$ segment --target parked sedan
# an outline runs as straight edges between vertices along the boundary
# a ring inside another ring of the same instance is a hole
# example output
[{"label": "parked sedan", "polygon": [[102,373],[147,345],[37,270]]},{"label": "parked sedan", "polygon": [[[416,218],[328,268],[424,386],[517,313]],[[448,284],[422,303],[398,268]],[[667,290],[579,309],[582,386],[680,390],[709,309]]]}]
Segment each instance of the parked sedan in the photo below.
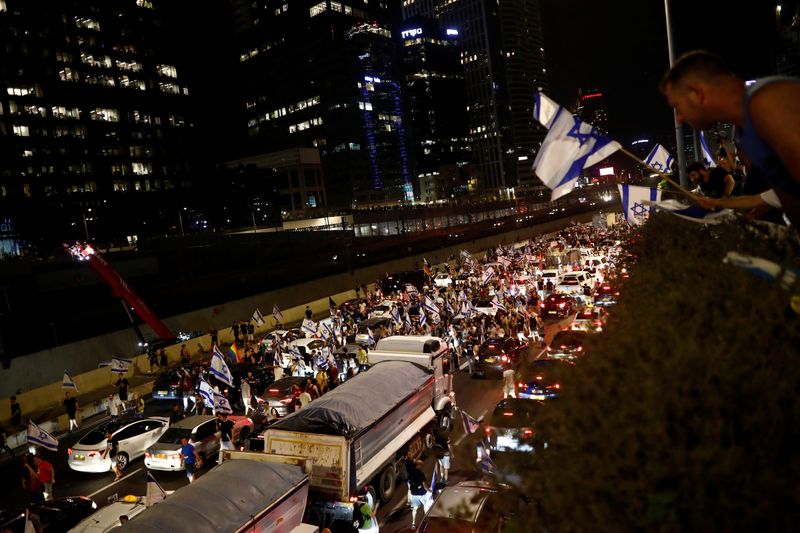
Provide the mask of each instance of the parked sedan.
[{"label": "parked sedan", "polygon": [[547,358],[539,358],[522,367],[517,371],[516,378],[518,389],[517,397],[525,399],[545,400],[554,398],[561,394],[564,373],[570,371],[571,367],[574,367],[574,363],[563,359]]},{"label": "parked sedan", "polygon": [[72,448],[68,449],[68,465],[73,470],[81,472],[99,473],[108,472],[111,467],[111,458],[103,456],[108,444],[106,437],[106,432],[111,432],[114,439],[118,442],[117,464],[122,471],[129,465],[131,461],[144,455],[146,449],[158,440],[166,430],[169,425],[169,419],[164,417],[153,417],[143,419],[124,417],[109,420],[109,421],[94,428],[80,439]]},{"label": "parked sedan", "polygon": [[474,374],[483,375],[490,373],[500,376],[505,369],[509,366],[516,366],[520,360],[524,359],[528,344],[516,338],[510,337],[496,337],[485,340],[480,348],[474,366]]},{"label": "parked sedan", "polygon": [[607,311],[601,306],[595,306],[593,307],[587,307],[579,311],[571,324],[570,323],[569,329],[576,331],[602,332],[607,319]]},{"label": "parked sedan", "polygon": [[170,369],[157,377],[153,384],[152,393],[153,400],[177,400],[182,398],[180,383],[184,370],[188,371],[193,374],[194,367],[198,365],[183,365]]},{"label": "parked sedan", "polygon": [[302,389],[306,381],[307,377],[297,376],[290,376],[278,380],[271,384],[263,396],[263,402],[259,402],[259,413],[270,418],[280,418],[292,412],[291,407],[294,400],[293,387],[296,385]]},{"label": "parked sedan", "polygon": [[572,296],[565,294],[555,293],[548,296],[545,300],[540,303],[541,314],[543,318],[550,317],[554,317],[563,318],[575,312],[576,302]]},{"label": "parked sedan", "polygon": [[584,343],[589,333],[584,331],[576,331],[564,330],[556,333],[547,349],[548,357],[572,360],[585,355]]},{"label": "parked sedan", "polygon": [[507,398],[500,401],[486,421],[485,431],[492,455],[507,452],[534,452],[534,438],[535,434],[534,423],[535,416],[544,404],[536,400],[516,398]]}]

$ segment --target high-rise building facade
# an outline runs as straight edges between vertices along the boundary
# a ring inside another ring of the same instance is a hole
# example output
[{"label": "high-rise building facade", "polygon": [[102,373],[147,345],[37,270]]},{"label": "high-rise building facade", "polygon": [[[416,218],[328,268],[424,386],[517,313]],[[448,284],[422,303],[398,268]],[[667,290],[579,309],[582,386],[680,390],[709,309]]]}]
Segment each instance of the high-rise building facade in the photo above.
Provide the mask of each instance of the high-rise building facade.
[{"label": "high-rise building facade", "polygon": [[442,28],[439,20],[417,16],[405,20],[399,30],[402,48],[404,87],[410,145],[413,150],[413,162],[417,183],[417,198],[423,201],[432,201],[465,195],[470,187],[470,175],[472,154],[469,129],[466,94],[458,44],[459,31],[453,28]]},{"label": "high-rise building facade", "polygon": [[188,111],[188,89],[171,48],[161,0],[99,1],[0,0],[0,193],[1,218],[8,220],[33,242],[39,237],[65,240],[79,236],[110,240],[138,233],[156,221],[159,210],[177,196],[189,177],[187,157],[192,120]]},{"label": "high-rise building facade", "polygon": [[606,109],[605,98],[602,92],[594,88],[588,89],[579,89],[577,99],[573,109],[574,113],[583,120],[589,123],[603,133],[608,135],[608,117]]},{"label": "high-rise building facade", "polygon": [[338,0],[234,0],[234,24],[240,49],[241,93],[247,117],[249,155],[297,147],[315,147],[321,151],[330,205],[338,207],[413,201],[413,185],[410,155],[407,146],[397,45],[390,31],[391,12],[388,1]]}]

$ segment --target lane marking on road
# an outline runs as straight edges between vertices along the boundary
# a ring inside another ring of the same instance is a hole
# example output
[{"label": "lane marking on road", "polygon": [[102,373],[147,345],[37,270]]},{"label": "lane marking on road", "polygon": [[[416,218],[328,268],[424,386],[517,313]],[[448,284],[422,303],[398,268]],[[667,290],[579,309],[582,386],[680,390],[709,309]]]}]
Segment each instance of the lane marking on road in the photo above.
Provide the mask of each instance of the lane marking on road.
[{"label": "lane marking on road", "polygon": [[[466,433],[459,437],[453,446],[458,447],[462,441],[466,438],[468,434]],[[485,416],[488,411],[488,408],[481,413],[477,419],[480,420]]]},{"label": "lane marking on road", "polygon": [[143,470],[143,468],[138,468],[138,469],[130,473],[111,483],[87,496],[87,497],[91,498],[100,493],[123,481],[139,472]]}]

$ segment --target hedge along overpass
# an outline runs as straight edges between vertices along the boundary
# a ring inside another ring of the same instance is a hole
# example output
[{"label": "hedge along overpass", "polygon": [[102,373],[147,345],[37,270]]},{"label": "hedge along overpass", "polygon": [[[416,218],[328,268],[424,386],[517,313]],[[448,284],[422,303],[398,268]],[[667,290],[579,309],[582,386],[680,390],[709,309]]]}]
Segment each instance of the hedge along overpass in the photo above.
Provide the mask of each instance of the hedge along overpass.
[{"label": "hedge along overpass", "polygon": [[[337,303],[355,297],[355,287],[364,284],[371,284],[388,273],[413,269],[426,256],[432,259],[436,255],[443,259],[464,249],[474,253],[481,252],[500,243],[509,243],[560,230],[574,221],[588,222],[600,211],[592,211],[482,238],[429,252],[388,261],[357,269],[350,273],[341,273],[196,310],[164,319],[165,323],[174,331],[207,330],[212,327],[218,328],[220,343],[233,341],[230,326],[234,320],[248,320],[256,308],[260,308],[268,323],[256,331],[262,334],[272,329],[273,323],[270,314],[274,304],[281,309],[286,325],[302,320],[306,304],[310,306],[315,315],[327,314],[329,296]],[[106,386],[116,380],[109,367],[97,368],[98,364],[114,356],[131,357],[137,353],[138,338],[130,328],[12,359],[11,367],[0,370],[0,397],[6,399],[15,394],[27,413],[59,403],[63,398],[61,380],[64,369],[68,370],[82,393]],[[198,352],[201,345],[207,351],[211,340],[207,334],[185,342],[192,353]],[[146,355],[139,355],[129,372],[144,372],[149,368]],[[166,349],[171,364],[179,360],[180,343]],[[7,420],[10,416],[8,400],[0,403],[0,420]],[[145,334],[150,333],[147,325],[142,325]]]}]

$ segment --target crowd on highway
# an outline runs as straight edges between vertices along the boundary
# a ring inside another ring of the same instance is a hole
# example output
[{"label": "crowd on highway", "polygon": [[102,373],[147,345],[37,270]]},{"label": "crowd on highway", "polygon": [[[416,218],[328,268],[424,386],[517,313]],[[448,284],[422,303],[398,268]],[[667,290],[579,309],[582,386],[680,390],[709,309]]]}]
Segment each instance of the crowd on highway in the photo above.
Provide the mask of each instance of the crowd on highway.
[{"label": "crowd on highway", "polygon": [[[245,322],[235,324],[239,344],[227,361],[235,382],[232,387],[216,379],[207,364],[191,363],[186,357],[177,368],[165,371],[153,387],[153,399],[176,399],[171,417],[145,417],[140,405],[133,414],[151,438],[141,451],[148,462],[155,441],[189,416],[219,415],[213,428],[227,436],[215,449],[240,441],[246,447],[246,438],[292,412],[299,410],[369,367],[369,353],[383,338],[395,335],[430,335],[443,339],[450,348],[447,372],[467,371],[471,376],[500,376],[504,400],[496,407],[512,418],[524,433],[538,404],[557,396],[557,383],[543,376],[549,360],[572,365],[582,355],[580,335],[601,330],[606,314],[615,301],[618,280],[623,276],[625,229],[573,224],[561,232],[490,249],[477,259],[465,251],[436,266],[425,261],[420,269],[390,274],[370,287],[358,287],[355,298],[338,304],[330,299],[330,316],[316,322],[309,308],[300,326],[287,329],[275,319],[275,329],[257,340]],[[478,433],[475,463],[489,473],[492,453],[533,450],[520,437],[515,440],[508,422],[498,430],[491,418],[476,421],[465,415],[465,430]],[[46,461],[27,459],[21,487],[36,502],[52,496],[52,469]],[[131,431],[131,419],[115,411],[113,421],[91,432],[98,440],[89,449],[100,445],[119,457],[122,431]],[[204,380],[241,415],[230,420],[199,391]],[[422,484],[430,496],[444,485],[432,486],[411,460],[405,478],[419,492]],[[97,458],[100,470],[112,469],[117,479],[134,456],[125,455],[125,463],[109,459],[106,451]],[[547,344],[544,333],[545,320],[575,318]],[[69,465],[74,469],[88,468],[91,452],[81,452],[78,444],[70,453]],[[446,443],[437,466],[438,480],[447,479],[448,450]],[[416,498],[409,493],[416,523],[417,508],[432,506],[432,499]],[[534,362],[529,360],[528,353],[536,353]]]}]

